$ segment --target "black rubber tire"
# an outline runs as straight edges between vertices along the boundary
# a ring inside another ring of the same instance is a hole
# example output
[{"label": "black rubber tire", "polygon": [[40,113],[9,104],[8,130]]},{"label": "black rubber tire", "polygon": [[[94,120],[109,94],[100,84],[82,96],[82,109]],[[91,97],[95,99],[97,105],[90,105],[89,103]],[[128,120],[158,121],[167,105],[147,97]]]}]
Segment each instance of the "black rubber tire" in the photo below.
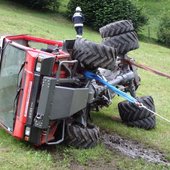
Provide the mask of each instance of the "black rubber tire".
[{"label": "black rubber tire", "polygon": [[[123,122],[135,121],[144,119],[149,117],[153,115],[152,113],[143,108],[140,108],[134,104],[127,101],[123,101],[118,104],[118,108],[120,116]],[[147,96],[143,97],[137,98],[138,101],[142,103],[143,103],[143,105],[150,109],[150,110],[155,111],[155,108],[153,98],[150,96]]]},{"label": "black rubber tire", "polygon": [[67,125],[66,126],[66,132],[65,143],[70,146],[72,146],[76,148],[82,148],[86,149],[87,148],[91,148],[96,146],[99,140],[99,128],[91,124],[87,124],[87,127],[82,127],[82,126],[78,124],[71,123]]},{"label": "black rubber tire", "polygon": [[156,119],[155,115],[152,115],[152,116],[145,118],[141,120],[133,121],[126,122],[126,125],[133,127],[135,127],[142,128],[147,130],[155,128],[156,124]]},{"label": "black rubber tire", "polygon": [[121,34],[126,33],[133,31],[134,31],[133,23],[129,20],[123,20],[115,22],[105,25],[107,26],[105,26],[101,27],[99,30],[100,33],[102,38],[113,37],[113,36]]},{"label": "black rubber tire", "polygon": [[104,45],[110,46],[116,48],[118,56],[119,55],[123,55],[132,50],[134,50],[138,48],[139,48],[138,40],[137,36],[135,32],[129,32],[127,33],[118,35],[110,38],[106,38],[103,42]]},{"label": "black rubber tire", "polygon": [[112,47],[107,46],[103,44],[98,44],[88,41],[84,39],[79,38],[77,39],[76,40],[73,49],[72,57],[73,59],[77,59],[85,69],[92,70],[94,70],[100,67],[108,69],[113,70],[115,66],[116,56],[116,50]]}]

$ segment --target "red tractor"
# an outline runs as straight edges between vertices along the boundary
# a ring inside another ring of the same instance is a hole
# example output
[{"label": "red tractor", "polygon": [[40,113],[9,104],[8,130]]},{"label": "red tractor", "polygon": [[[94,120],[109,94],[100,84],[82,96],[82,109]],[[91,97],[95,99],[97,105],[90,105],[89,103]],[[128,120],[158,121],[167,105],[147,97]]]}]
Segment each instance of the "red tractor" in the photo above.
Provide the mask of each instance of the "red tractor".
[{"label": "red tractor", "polygon": [[[0,40],[0,126],[17,139],[24,140],[38,146],[44,144],[58,144],[62,142],[77,147],[87,148],[95,146],[99,138],[99,128],[90,123],[89,124],[90,110],[97,110],[104,106],[108,106],[115,94],[101,84],[93,80],[88,79],[83,75],[84,70],[91,70],[107,81],[111,84],[116,86],[123,91],[128,92],[134,97],[140,80],[135,67],[126,63],[122,62],[122,58],[130,58],[125,55],[119,54],[116,49],[103,43],[98,44],[82,39],[59,41],[48,40],[27,35],[18,35],[16,36],[2,36]],[[128,125],[140,127],[147,129],[153,128],[155,124],[154,116],[146,111],[142,113],[143,111],[127,102],[120,102],[119,107],[120,115],[123,121]],[[139,98],[144,103],[153,110],[153,99],[150,97]],[[149,121],[146,123],[140,122],[145,120]],[[128,117],[124,114],[131,114]]]}]

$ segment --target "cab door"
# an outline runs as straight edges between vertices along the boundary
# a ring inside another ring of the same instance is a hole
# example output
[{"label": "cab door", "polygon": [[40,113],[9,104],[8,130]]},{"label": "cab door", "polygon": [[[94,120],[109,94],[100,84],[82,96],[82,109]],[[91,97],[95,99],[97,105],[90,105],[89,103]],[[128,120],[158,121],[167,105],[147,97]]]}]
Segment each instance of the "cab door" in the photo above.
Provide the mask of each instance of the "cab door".
[{"label": "cab door", "polygon": [[8,131],[12,132],[13,130],[14,119],[15,111],[15,100],[17,93],[18,86],[20,78],[19,77],[19,72],[21,68],[23,63],[24,63],[26,54],[25,51],[16,47],[11,44],[8,44],[3,51],[1,58],[0,67],[0,124],[7,128]]}]

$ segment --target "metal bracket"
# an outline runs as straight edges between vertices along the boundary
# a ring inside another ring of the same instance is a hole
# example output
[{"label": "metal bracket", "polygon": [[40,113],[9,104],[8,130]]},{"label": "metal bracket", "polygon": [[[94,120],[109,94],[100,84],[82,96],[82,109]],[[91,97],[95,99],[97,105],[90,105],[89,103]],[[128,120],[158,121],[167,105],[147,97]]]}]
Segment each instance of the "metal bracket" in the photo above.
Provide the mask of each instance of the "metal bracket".
[{"label": "metal bracket", "polygon": [[[70,61],[59,61],[59,65],[58,70],[56,74],[57,81],[58,80],[60,80],[61,67],[64,66],[65,68],[69,73],[69,78],[66,79],[71,79],[73,76],[75,74],[78,63],[78,60],[72,60]],[[71,69],[65,64],[74,64],[73,68]]]},{"label": "metal bracket", "polygon": [[52,142],[48,142],[49,129],[51,128],[48,128],[46,138],[46,144],[51,145],[55,145],[59,144],[64,141],[65,131],[65,120],[63,120],[62,134],[61,140],[60,138],[59,140]]}]

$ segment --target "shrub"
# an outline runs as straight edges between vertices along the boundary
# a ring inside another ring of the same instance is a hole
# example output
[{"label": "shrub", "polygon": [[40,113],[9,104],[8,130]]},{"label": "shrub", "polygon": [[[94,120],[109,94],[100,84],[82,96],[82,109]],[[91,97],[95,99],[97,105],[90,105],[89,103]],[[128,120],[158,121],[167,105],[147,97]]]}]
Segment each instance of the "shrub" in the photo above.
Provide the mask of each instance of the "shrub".
[{"label": "shrub", "polygon": [[161,21],[159,25],[158,31],[157,35],[158,33],[158,41],[168,46],[170,46],[170,17],[167,13],[167,15],[164,15],[161,19]]},{"label": "shrub", "polygon": [[55,10],[53,9],[57,10],[59,6],[59,0],[15,0],[15,1],[25,5],[31,8],[36,9],[50,9]]},{"label": "shrub", "polygon": [[97,0],[70,0],[68,4],[68,16],[71,17],[77,5],[81,7],[83,12],[85,15],[85,23],[90,26],[94,29],[97,30],[101,27],[109,23],[116,21],[125,19],[132,20],[136,29],[138,31],[143,25],[147,23],[147,17],[142,14],[142,9],[138,9],[134,4],[132,4],[130,0],[103,0],[105,1]]}]

